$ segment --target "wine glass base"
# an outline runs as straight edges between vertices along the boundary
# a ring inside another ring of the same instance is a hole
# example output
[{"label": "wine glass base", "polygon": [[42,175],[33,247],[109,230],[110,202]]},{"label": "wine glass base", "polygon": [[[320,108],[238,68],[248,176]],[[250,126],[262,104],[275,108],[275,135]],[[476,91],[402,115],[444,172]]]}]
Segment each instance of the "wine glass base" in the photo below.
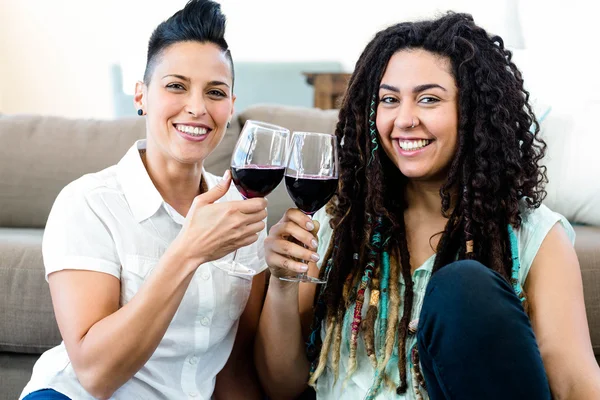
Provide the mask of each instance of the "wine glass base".
[{"label": "wine glass base", "polygon": [[233,260],[228,262],[223,261],[219,261],[213,262],[213,265],[218,268],[233,276],[250,277],[254,277],[258,273],[253,269],[249,268]]},{"label": "wine glass base", "polygon": [[315,284],[324,284],[328,281],[304,275],[297,275],[299,276],[283,277],[279,277],[279,279],[283,281],[294,282],[312,283]]}]

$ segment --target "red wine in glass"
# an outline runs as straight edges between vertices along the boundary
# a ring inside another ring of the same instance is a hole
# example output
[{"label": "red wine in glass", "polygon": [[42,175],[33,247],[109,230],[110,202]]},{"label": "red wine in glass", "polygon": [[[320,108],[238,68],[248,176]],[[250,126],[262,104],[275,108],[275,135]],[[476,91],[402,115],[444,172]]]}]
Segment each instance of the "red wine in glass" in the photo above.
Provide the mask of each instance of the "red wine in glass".
[{"label": "red wine in glass", "polygon": [[290,197],[298,208],[306,214],[311,216],[328,202],[334,194],[337,188],[338,178],[306,175],[295,176],[285,175],[286,188]]},{"label": "red wine in glass", "polygon": [[[291,198],[299,209],[311,218],[313,214],[329,202],[336,191],[338,182],[337,138],[330,134],[307,132],[294,132],[290,141],[290,148],[285,175],[286,188]],[[278,278],[285,281],[315,283],[319,284],[326,283],[326,276],[322,279],[309,276],[304,272],[295,276],[282,276]]]},{"label": "red wine in glass", "polygon": [[[247,120],[244,125],[232,154],[231,163],[231,173],[233,182],[244,199],[248,199],[267,196],[272,190],[276,188],[284,176],[286,164],[286,148],[290,131],[283,127],[259,121]],[[236,261],[237,249],[233,255],[233,260],[228,263],[215,263],[216,266],[233,275],[253,276],[256,271]]]},{"label": "red wine in glass", "polygon": [[241,195],[247,199],[258,197],[265,197],[273,191],[282,180],[285,170],[285,166],[259,165],[249,165],[242,167],[231,167],[233,181]]}]

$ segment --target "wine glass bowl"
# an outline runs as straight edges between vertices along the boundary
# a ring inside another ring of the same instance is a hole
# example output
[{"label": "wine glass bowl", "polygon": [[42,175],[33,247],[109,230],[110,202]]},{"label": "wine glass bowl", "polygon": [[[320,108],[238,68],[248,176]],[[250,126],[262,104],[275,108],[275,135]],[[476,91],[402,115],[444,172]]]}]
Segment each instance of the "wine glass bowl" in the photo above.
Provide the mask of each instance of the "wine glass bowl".
[{"label": "wine glass bowl", "polygon": [[[283,127],[255,120],[248,120],[244,125],[237,142],[231,158],[231,173],[233,182],[244,199],[264,197],[277,187],[284,175],[286,164],[286,151],[290,131]],[[254,276],[256,271],[236,261],[237,249],[231,262],[216,263],[216,266],[233,275]]]},{"label": "wine glass bowl", "polygon": [[[285,180],[286,188],[290,197],[301,211],[310,217],[321,208],[326,205],[336,192],[338,184],[338,175],[337,138],[329,134],[309,132],[294,132],[291,139],[290,148],[285,174]],[[317,278],[309,277],[305,272],[294,277],[280,277],[281,280],[297,282],[325,283],[325,281]]]}]

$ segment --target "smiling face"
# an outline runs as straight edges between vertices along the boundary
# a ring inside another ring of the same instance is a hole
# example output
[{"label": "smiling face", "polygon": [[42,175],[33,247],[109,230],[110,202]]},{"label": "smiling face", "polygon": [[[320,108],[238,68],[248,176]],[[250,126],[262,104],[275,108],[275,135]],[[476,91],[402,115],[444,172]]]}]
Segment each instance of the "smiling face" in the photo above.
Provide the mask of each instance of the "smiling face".
[{"label": "smiling face", "polygon": [[151,75],[148,85],[140,82],[136,87],[135,104],[147,114],[147,142],[148,150],[162,155],[164,160],[175,160],[184,164],[200,163],[212,152],[222,139],[234,111],[233,106],[235,98],[232,93],[232,73],[231,66],[224,52],[215,44],[188,41],[172,44],[159,55]]},{"label": "smiling face", "polygon": [[458,136],[458,109],[457,102],[458,92],[454,78],[451,73],[450,60],[421,49],[399,51],[390,58],[379,88],[376,124],[382,145],[387,155],[408,179],[427,181],[434,180],[445,180],[448,168],[457,150]]}]

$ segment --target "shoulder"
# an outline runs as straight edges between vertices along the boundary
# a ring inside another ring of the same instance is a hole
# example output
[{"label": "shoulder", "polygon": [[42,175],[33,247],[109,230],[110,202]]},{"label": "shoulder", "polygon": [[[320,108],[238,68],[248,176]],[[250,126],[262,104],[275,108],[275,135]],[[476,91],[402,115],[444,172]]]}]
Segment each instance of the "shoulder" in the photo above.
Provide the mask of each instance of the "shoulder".
[{"label": "shoulder", "polygon": [[515,231],[518,241],[520,265],[519,278],[521,284],[524,284],[531,266],[543,243],[548,235],[557,224],[565,233],[572,245],[575,239],[575,232],[573,228],[566,218],[560,214],[553,211],[543,204],[534,209],[528,207],[526,203],[522,200],[520,207],[522,220],[521,227]]},{"label": "shoulder", "polygon": [[115,165],[112,166],[98,172],[86,174],[68,184],[65,188],[66,189],[74,193],[87,194],[99,189],[106,188],[111,188],[115,189],[118,187],[117,182],[117,169]]},{"label": "shoulder", "polygon": [[65,203],[70,204],[92,199],[99,196],[104,192],[120,192],[120,187],[116,178],[116,166],[112,166],[98,172],[87,174],[71,182],[63,188],[57,197],[55,205],[60,205]]},{"label": "shoulder", "polygon": [[573,243],[575,239],[575,231],[567,219],[559,213],[553,211],[543,204],[538,207],[533,209],[527,207],[526,203],[522,200],[520,207],[522,222],[520,229],[518,230],[519,236],[519,242],[526,247],[533,244],[546,236],[549,232],[558,222],[566,232]]}]

